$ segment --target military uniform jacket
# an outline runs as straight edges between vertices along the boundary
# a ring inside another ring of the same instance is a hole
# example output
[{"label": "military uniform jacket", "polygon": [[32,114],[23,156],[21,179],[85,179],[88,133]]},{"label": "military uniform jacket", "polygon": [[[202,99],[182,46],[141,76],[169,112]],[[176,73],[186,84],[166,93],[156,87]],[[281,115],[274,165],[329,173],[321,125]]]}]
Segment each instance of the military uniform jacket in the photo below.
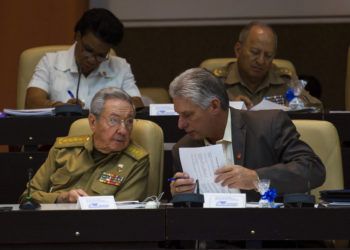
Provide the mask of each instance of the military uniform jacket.
[{"label": "military uniform jacket", "polygon": [[[251,92],[251,91],[242,81],[239,74],[237,63],[230,63],[222,68],[215,69],[213,72],[215,75],[223,78],[225,83],[230,100],[234,100],[235,96],[242,95],[247,96],[253,103],[255,105],[262,101],[263,97],[274,96],[284,96],[288,88],[287,83],[291,80],[297,79],[297,76],[288,69],[277,67],[274,63],[269,71],[267,76],[261,85],[257,89],[255,92]],[[318,106],[322,103],[316,98],[310,95],[307,91],[303,90],[301,96],[305,103]]]},{"label": "military uniform jacket", "polygon": [[[299,135],[294,125],[285,112],[276,110],[262,111],[242,111],[231,108],[232,136],[234,163],[256,171],[260,179],[271,179],[271,187],[277,189],[278,194],[305,192],[310,188],[321,186],[325,179],[325,168],[320,159],[309,146],[299,139]],[[174,172],[182,172],[182,168],[179,156],[179,148],[184,147],[199,147],[204,146],[204,140],[195,140],[186,134],[174,147],[173,152]],[[246,192],[248,201],[258,200],[258,192],[241,190],[241,192]]]},{"label": "military uniform jacket", "polygon": [[[148,153],[141,147],[131,142],[129,146],[123,151],[109,154],[97,159],[92,157],[93,147],[93,140],[91,136],[80,136],[76,137],[65,137],[57,138],[56,142],[50,151],[47,159],[34,176],[31,182],[31,190],[32,198],[42,203],[55,203],[59,193],[79,188],[84,190],[89,195],[113,195],[117,201],[126,200],[143,200],[146,195],[149,166],[149,160]],[[27,193],[27,189],[20,198],[23,199]]]}]

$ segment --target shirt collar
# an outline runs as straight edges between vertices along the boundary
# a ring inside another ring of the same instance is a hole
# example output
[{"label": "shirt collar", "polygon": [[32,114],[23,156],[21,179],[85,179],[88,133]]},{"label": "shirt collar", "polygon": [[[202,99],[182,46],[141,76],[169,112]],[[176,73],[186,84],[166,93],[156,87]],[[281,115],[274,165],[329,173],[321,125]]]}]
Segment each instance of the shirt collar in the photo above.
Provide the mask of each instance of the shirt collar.
[{"label": "shirt collar", "polygon": [[[75,59],[75,55],[76,41],[68,50],[58,54],[58,57],[55,68],[59,70],[65,72],[65,71],[69,71],[73,73],[78,73],[78,70],[77,65]],[[111,55],[110,55],[107,60],[101,63],[98,68],[93,71],[89,76],[100,75],[107,78],[115,77],[116,73],[116,72],[113,71]]]},{"label": "shirt collar", "polygon": [[[228,110],[228,116],[226,125],[223,138],[220,140],[216,141],[216,144],[224,142],[227,142],[232,143],[232,138],[231,121],[231,112],[229,108]],[[205,137],[204,142],[204,144],[207,146],[212,145]]]},{"label": "shirt collar", "polygon": [[[285,80],[277,73],[278,71],[278,67],[274,64],[272,64],[272,66],[268,72],[268,74],[259,88],[260,89],[267,87],[271,84],[274,85],[281,85],[285,83]],[[240,84],[246,87],[247,87],[242,80],[239,73],[238,68],[238,64],[236,63],[231,63],[227,65],[228,74],[225,80],[225,84],[231,85]]]}]

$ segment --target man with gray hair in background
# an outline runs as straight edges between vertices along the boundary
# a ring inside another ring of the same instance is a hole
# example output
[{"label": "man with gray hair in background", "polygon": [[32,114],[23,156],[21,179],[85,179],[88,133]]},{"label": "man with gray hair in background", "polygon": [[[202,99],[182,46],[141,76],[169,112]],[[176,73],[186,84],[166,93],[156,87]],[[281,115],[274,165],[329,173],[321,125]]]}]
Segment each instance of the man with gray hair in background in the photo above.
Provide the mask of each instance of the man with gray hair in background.
[{"label": "man with gray hair in background", "polygon": [[276,188],[279,195],[287,193],[304,192],[321,185],[325,179],[325,168],[320,159],[309,146],[299,139],[299,135],[289,117],[282,111],[273,110],[269,111],[240,111],[229,107],[229,99],[224,85],[221,80],[205,69],[199,68],[193,68],[182,73],[171,82],[169,89],[170,95],[173,99],[175,110],[179,115],[178,127],[188,133],[173,147],[174,180],[170,185],[172,195],[183,193],[193,192],[195,187],[195,180],[183,171],[179,155],[179,148],[188,147],[198,147],[222,143],[226,164],[215,171],[215,181],[237,192],[246,192],[248,201],[258,200],[258,193],[254,191],[256,188],[256,184],[259,179],[270,179],[272,188]]},{"label": "man with gray hair in background", "polygon": [[[76,203],[79,196],[113,195],[116,200],[142,200],[146,198],[147,182],[149,167],[149,154],[141,147],[133,143],[130,138],[133,127],[133,123],[135,115],[135,109],[131,97],[121,89],[113,87],[109,87],[99,90],[92,100],[88,118],[90,127],[92,131],[92,135],[60,137],[52,147],[46,160],[28,185],[31,185],[31,195],[34,200],[40,203]],[[25,199],[28,192],[28,188],[22,195],[20,200]]]}]

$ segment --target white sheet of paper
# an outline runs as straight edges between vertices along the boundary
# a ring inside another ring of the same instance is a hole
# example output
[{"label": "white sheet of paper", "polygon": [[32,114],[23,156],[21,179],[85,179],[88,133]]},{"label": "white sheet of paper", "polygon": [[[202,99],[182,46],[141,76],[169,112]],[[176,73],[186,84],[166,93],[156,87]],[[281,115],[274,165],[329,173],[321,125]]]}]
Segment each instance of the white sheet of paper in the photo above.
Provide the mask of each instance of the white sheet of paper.
[{"label": "white sheet of paper", "polygon": [[149,108],[150,114],[150,116],[175,116],[179,114],[174,110],[174,104],[150,104]]},{"label": "white sheet of paper", "polygon": [[230,107],[240,110],[247,110],[245,103],[242,101],[230,101],[229,104]]},{"label": "white sheet of paper", "polygon": [[198,179],[199,183],[200,193],[230,193],[235,191],[227,187],[222,187],[220,183],[215,183],[215,177],[214,173],[217,168],[224,166],[225,162],[224,154],[223,149],[221,144],[208,146],[192,148],[179,148],[180,159],[183,169],[183,171],[189,174],[189,176],[195,180]]},{"label": "white sheet of paper", "polygon": [[41,116],[46,115],[53,116],[55,113],[54,108],[50,108],[32,109],[6,109],[6,108],[2,111],[5,113],[10,115],[19,116]]},{"label": "white sheet of paper", "polygon": [[83,210],[89,210],[108,209],[116,209],[117,207],[113,196],[81,196],[83,197],[79,197],[77,203],[77,207]]},{"label": "white sheet of paper", "polygon": [[204,197],[205,201],[203,207],[206,208],[245,208],[246,206],[246,194],[244,193],[234,193],[236,194],[230,193],[204,193]]},{"label": "white sheet of paper", "polygon": [[281,105],[275,103],[264,99],[261,102],[254,106],[250,109],[251,111],[264,110],[281,110],[288,111],[290,110],[289,107],[288,107]]}]

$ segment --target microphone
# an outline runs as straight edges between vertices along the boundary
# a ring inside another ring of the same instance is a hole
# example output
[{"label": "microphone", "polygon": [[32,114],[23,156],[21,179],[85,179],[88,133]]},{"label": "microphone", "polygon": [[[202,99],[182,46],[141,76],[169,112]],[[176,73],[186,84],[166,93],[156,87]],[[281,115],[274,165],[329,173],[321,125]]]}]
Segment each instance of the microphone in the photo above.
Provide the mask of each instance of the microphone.
[{"label": "microphone", "polygon": [[28,188],[27,195],[22,201],[20,204],[19,208],[25,210],[33,210],[37,209],[41,207],[41,205],[31,197],[31,183],[32,175],[33,171],[32,168],[29,168],[28,171]]},{"label": "microphone", "polygon": [[174,195],[173,200],[172,198],[171,203],[173,203],[174,207],[203,207],[204,199],[204,197],[201,193],[200,195],[199,184],[198,178],[196,181],[196,192],[194,193],[190,193],[178,194]]},{"label": "microphone", "polygon": [[[307,193],[299,193],[285,194],[284,197],[284,207],[291,208],[291,207],[295,208],[295,207],[299,208],[304,207],[314,207],[315,203],[315,196],[313,195],[311,195],[311,187],[309,175],[309,172],[307,172]],[[309,167],[311,164],[310,162]],[[309,169],[311,169],[310,166]]]},{"label": "microphone", "polygon": [[81,69],[79,63],[77,63],[78,73],[79,74],[78,77],[78,81],[77,86],[76,93],[75,97],[76,95],[76,104],[78,104],[79,96],[78,97],[80,84],[81,76]]}]

